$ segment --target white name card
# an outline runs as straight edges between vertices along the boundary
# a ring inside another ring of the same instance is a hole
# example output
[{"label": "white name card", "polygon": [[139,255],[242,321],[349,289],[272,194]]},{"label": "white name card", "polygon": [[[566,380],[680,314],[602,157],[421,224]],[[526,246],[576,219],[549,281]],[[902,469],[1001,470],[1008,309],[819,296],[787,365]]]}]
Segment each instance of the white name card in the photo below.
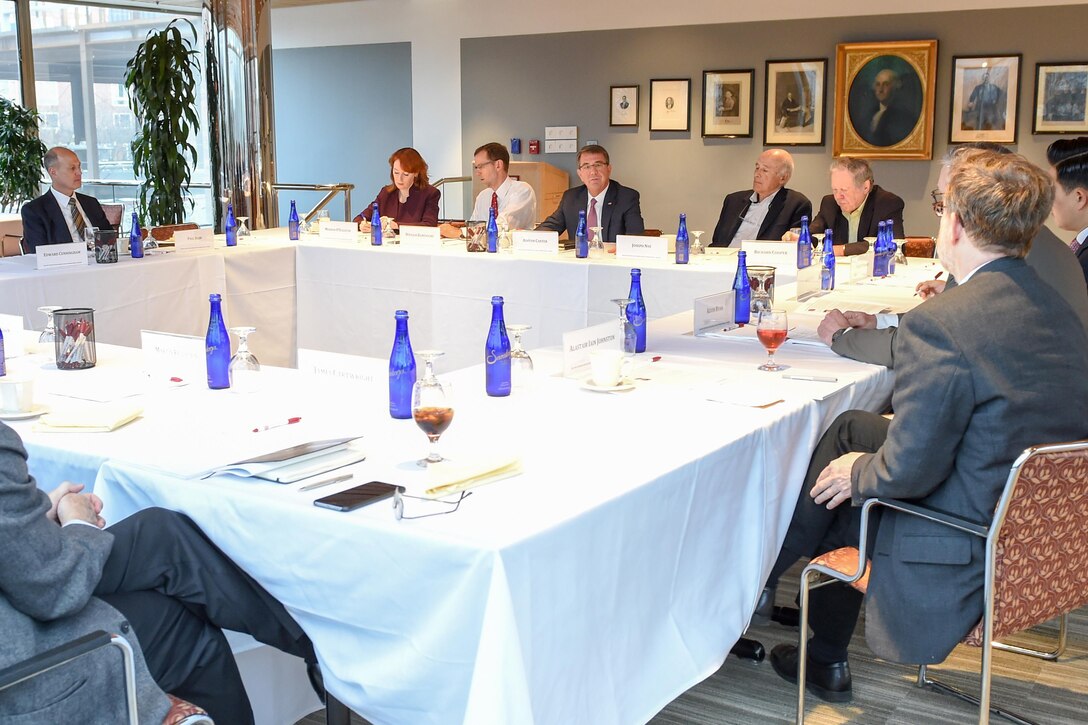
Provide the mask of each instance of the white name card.
[{"label": "white name card", "polygon": [[746,240],[742,242],[741,249],[746,252],[746,263],[749,267],[754,266],[775,266],[775,284],[779,285],[793,282],[797,276],[797,247],[796,242],[765,240]]},{"label": "white name card", "polygon": [[9,358],[17,357],[25,354],[24,337],[24,322],[21,315],[0,314],[0,331],[2,331],[4,343],[4,357]]},{"label": "white name card", "polygon": [[693,327],[695,336],[702,336],[710,332],[719,332],[736,326],[734,322],[734,315],[735,293],[732,289],[725,292],[695,298],[694,303]]},{"label": "white name card", "polygon": [[214,237],[213,230],[209,228],[197,228],[199,229],[182,230],[178,230],[173,233],[173,239],[175,250],[182,251],[197,249],[212,248],[214,245]]},{"label": "white name card", "polygon": [[320,226],[319,237],[321,240],[332,241],[345,241],[354,242],[358,240],[358,226],[356,222],[350,221],[346,222],[334,221],[323,221]]},{"label": "white name card", "polygon": [[441,247],[442,241],[439,228],[437,227],[400,225],[399,230],[399,241],[402,246],[420,247],[437,249]]},{"label": "white name card", "polygon": [[513,245],[515,253],[538,253],[559,254],[559,232],[551,231],[538,231],[516,230],[513,233]]},{"label": "white name card", "polygon": [[88,251],[85,243],[66,243],[62,244],[39,245],[35,249],[36,262],[38,270],[68,266],[84,266],[88,264]]},{"label": "white name card", "polygon": [[617,258],[667,259],[668,255],[668,239],[664,237],[652,237],[632,235],[618,235],[616,241],[616,254]]},{"label": "white name card", "polygon": [[562,337],[563,351],[563,377],[584,377],[589,369],[589,354],[591,350],[602,349],[623,350],[623,341],[617,320],[565,333]]},{"label": "white name card", "polygon": [[177,378],[183,382],[193,383],[205,379],[207,373],[205,343],[205,338],[160,332],[141,330],[141,343],[145,371],[154,379],[164,379]]},{"label": "white name card", "polygon": [[821,273],[822,267],[819,255],[813,254],[813,263],[808,267],[796,270],[797,277],[796,282],[796,296],[798,301],[803,301],[808,299],[821,293]]},{"label": "white name card", "polygon": [[[841,270],[843,267],[847,267],[848,273],[848,278],[841,281],[849,281],[854,282],[873,277],[875,256],[870,246],[870,250],[863,254],[840,258],[837,267],[837,271]],[[842,263],[846,260],[846,264]]]},{"label": "white name card", "polygon": [[389,360],[300,348],[298,352],[298,371],[322,378],[368,385],[375,384],[385,384],[389,374]]}]

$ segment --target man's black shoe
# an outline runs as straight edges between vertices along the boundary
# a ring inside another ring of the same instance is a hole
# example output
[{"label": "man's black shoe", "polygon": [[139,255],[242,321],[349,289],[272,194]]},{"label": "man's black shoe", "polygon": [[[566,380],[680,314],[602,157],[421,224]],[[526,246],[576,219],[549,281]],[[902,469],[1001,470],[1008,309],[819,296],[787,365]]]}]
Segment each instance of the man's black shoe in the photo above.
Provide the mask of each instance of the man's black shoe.
[{"label": "man's black shoe", "polygon": [[776,589],[767,587],[763,589],[750,622],[750,626],[765,626],[769,624],[772,619],[775,608],[774,603],[775,599]]},{"label": "man's black shoe", "polygon": [[799,625],[799,609],[792,607],[775,606],[770,617],[771,620],[785,627],[797,628]]},{"label": "man's black shoe", "polygon": [[[825,664],[815,663],[810,658],[807,665],[806,678],[806,689],[822,700],[833,703],[843,703],[852,701],[852,679],[847,661]],[[796,684],[797,678],[798,648],[793,645],[781,644],[772,649],[769,660],[776,673],[785,680]]]}]

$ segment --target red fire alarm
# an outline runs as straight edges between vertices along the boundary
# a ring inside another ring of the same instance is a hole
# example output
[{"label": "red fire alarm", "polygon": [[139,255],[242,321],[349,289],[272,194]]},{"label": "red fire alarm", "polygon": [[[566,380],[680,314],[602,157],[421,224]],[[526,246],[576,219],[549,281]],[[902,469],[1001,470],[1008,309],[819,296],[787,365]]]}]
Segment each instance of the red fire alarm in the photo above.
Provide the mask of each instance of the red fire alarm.
[{"label": "red fire alarm", "polygon": [[530,139],[528,143],[529,154],[540,154],[540,141],[537,139]]}]

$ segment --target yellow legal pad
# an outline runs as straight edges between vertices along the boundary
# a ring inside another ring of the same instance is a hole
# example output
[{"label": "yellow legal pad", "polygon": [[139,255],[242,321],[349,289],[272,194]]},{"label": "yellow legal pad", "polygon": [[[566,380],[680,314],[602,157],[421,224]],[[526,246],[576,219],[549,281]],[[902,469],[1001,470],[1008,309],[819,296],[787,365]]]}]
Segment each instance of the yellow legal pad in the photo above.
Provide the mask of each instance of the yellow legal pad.
[{"label": "yellow legal pad", "polygon": [[144,407],[132,403],[118,402],[119,403],[98,404],[83,406],[75,406],[53,411],[42,416],[33,427],[35,432],[109,432],[121,427],[141,416]]}]

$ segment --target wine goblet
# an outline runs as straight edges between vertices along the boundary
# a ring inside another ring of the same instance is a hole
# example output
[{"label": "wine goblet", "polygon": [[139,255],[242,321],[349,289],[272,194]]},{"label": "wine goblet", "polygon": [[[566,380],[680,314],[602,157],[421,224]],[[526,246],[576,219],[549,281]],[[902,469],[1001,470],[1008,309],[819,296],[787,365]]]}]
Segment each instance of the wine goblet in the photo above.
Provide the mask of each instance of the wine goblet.
[{"label": "wine goblet", "polygon": [[629,298],[615,298],[610,300],[619,307],[619,316],[620,332],[623,343],[623,351],[626,356],[631,357],[635,355],[637,343],[637,335],[634,325],[628,318],[626,314],[627,307],[633,300]]},{"label": "wine goblet", "polygon": [[41,306],[36,309],[46,315],[46,325],[39,337],[39,343],[44,343],[51,344],[55,342],[55,330],[53,312],[64,308],[60,306]]},{"label": "wine goblet", "polygon": [[229,363],[228,370],[231,390],[238,393],[248,393],[256,391],[259,386],[259,380],[260,364],[255,355],[248,348],[248,336],[257,330],[251,326],[230,327],[230,332],[235,334],[239,340],[237,350]]},{"label": "wine goblet", "polygon": [[418,465],[425,467],[445,460],[437,450],[437,443],[441,435],[451,424],[454,412],[452,402],[452,384],[448,382],[443,383],[436,378],[433,367],[436,359],[445,353],[438,351],[419,351],[416,356],[424,361],[425,369],[424,376],[413,385],[412,404],[413,419],[430,440],[430,451],[426,457],[417,461]]},{"label": "wine goblet", "polygon": [[787,313],[783,310],[769,309],[760,311],[757,326],[757,337],[768,352],[768,360],[757,369],[767,371],[778,371],[788,368],[774,361],[774,353],[787,340],[788,326]]},{"label": "wine goblet", "polygon": [[701,243],[700,239],[704,231],[692,231],[691,235],[693,238],[690,245],[689,255],[692,256],[705,255],[705,249]]},{"label": "wine goblet", "polygon": [[603,258],[606,254],[602,232],[603,228],[600,226],[594,226],[589,228],[592,234],[589,241],[589,258]]},{"label": "wine goblet", "polygon": [[237,230],[237,237],[246,237],[251,236],[251,232],[246,223],[250,217],[247,216],[238,216],[236,218],[238,225]]},{"label": "wine goblet", "polygon": [[511,350],[510,354],[512,387],[517,390],[526,390],[532,386],[534,368],[532,359],[522,346],[522,334],[532,327],[526,324],[507,324],[506,328],[511,337]]}]

